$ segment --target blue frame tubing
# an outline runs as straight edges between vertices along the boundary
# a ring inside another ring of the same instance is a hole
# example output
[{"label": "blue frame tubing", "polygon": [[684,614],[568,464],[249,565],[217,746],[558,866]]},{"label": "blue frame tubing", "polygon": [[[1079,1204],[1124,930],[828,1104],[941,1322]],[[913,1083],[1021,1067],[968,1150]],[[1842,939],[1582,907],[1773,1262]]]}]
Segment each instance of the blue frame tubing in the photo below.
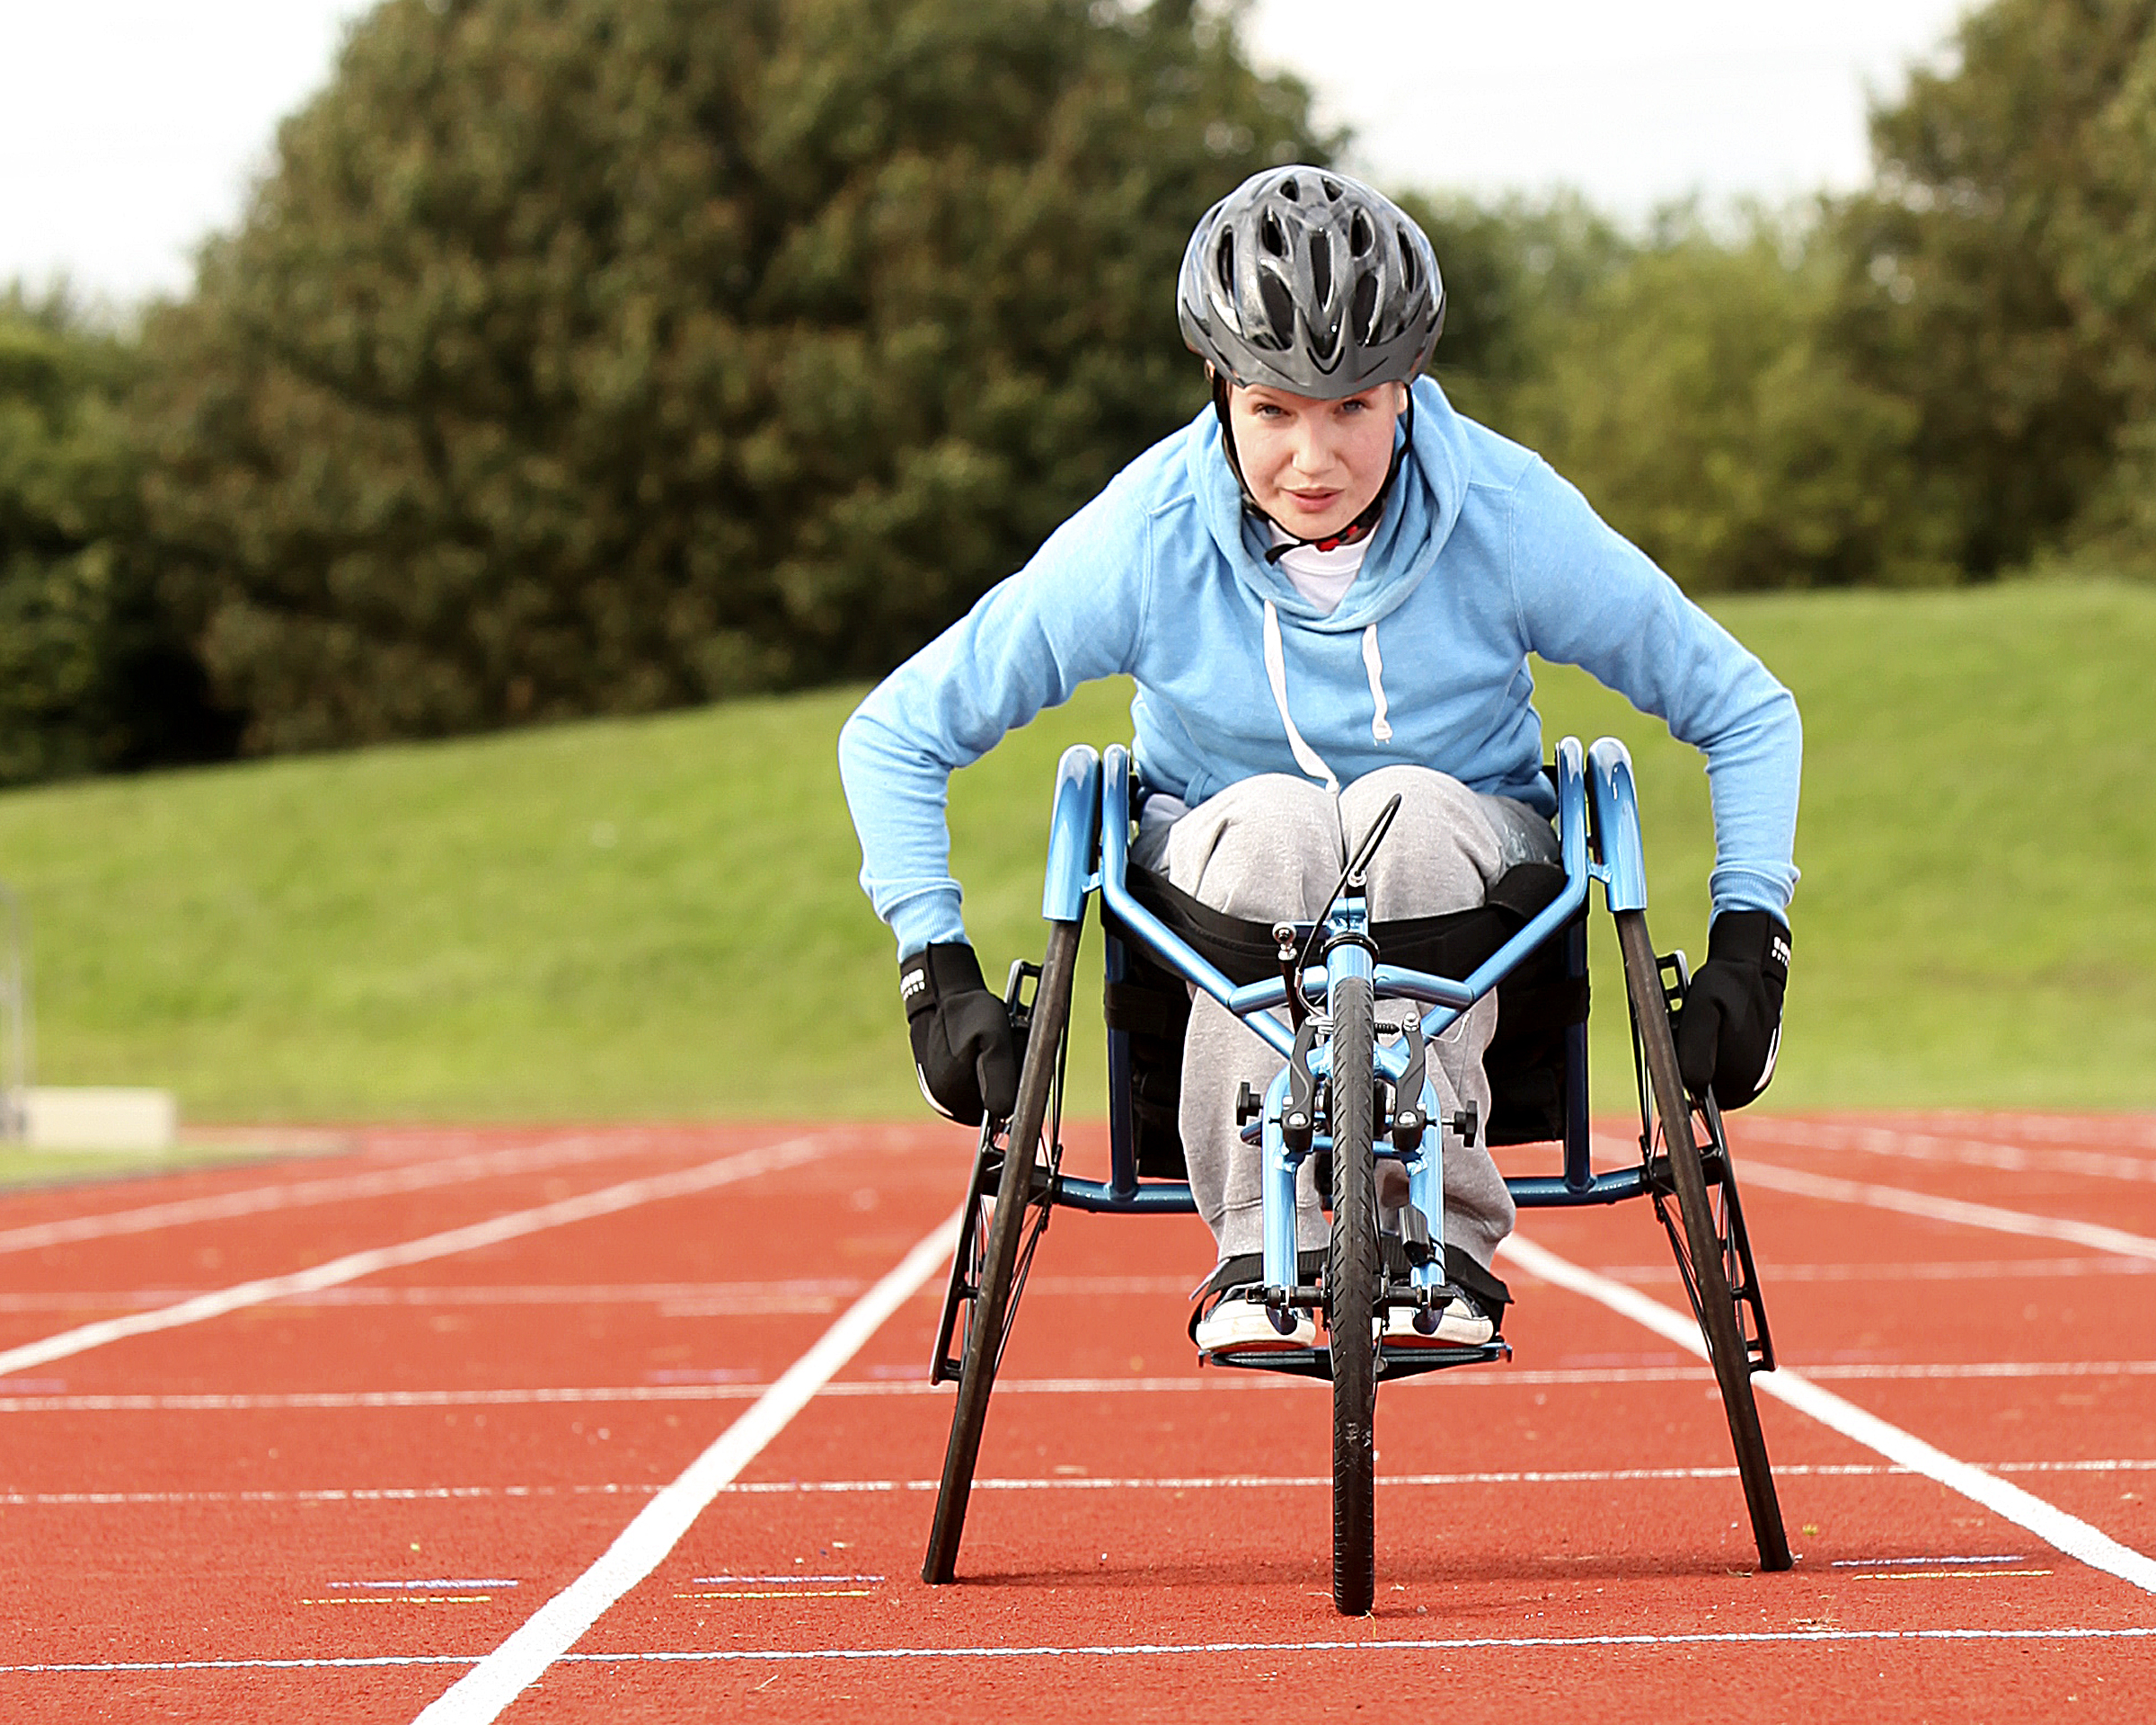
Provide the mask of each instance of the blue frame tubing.
[{"label": "blue frame tubing", "polygon": [[[1464,980],[1379,963],[1370,971],[1378,999],[1414,1000],[1430,1008],[1421,1018],[1425,1038],[1439,1034],[1554,935],[1564,933],[1569,975],[1586,974],[1586,933],[1575,917],[1598,880],[1610,910],[1645,909],[1646,877],[1632,764],[1622,742],[1604,737],[1586,750],[1569,736],[1557,746],[1555,773],[1564,889]],[[1120,982],[1127,973],[1127,939],[1134,939],[1155,960],[1226,1006],[1286,1060],[1293,1053],[1293,1033],[1270,1014],[1286,1003],[1286,983],[1276,978],[1238,986],[1132,896],[1127,886],[1132,768],[1127,749],[1075,745],[1065,752],[1057,770],[1043,897],[1044,919],[1079,921],[1095,892],[1129,933],[1106,941],[1107,979]],[[1109,1034],[1110,1167],[1107,1181],[1058,1176],[1051,1202],[1098,1214],[1195,1213],[1185,1181],[1140,1179],[1135,1165],[1127,1035]],[[1507,1183],[1519,1208],[1569,1208],[1617,1202],[1648,1193],[1643,1167],[1595,1174],[1589,1162],[1586,1026],[1569,1028],[1563,1172],[1557,1176],[1511,1176]],[[1411,1200],[1428,1216],[1441,1216],[1441,1162],[1434,1091],[1426,1087],[1425,1111],[1433,1120],[1425,1153],[1409,1157]],[[1277,1182],[1275,1141],[1289,1076],[1285,1068],[1267,1092],[1262,1135],[1268,1187]],[[1408,1057],[1396,1042],[1377,1050],[1380,1076],[1397,1082]],[[1314,1001],[1324,999],[1332,978],[1314,965],[1304,972],[1304,991]],[[1268,1217],[1278,1203],[1268,1189]]]}]

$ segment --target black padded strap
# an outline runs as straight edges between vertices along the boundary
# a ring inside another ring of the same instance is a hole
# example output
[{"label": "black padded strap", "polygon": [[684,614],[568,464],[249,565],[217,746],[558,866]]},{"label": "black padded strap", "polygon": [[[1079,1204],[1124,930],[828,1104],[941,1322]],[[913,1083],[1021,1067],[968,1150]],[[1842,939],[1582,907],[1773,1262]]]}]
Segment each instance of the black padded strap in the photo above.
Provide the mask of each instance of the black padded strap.
[{"label": "black padded strap", "polygon": [[[1153,871],[1132,867],[1126,879],[1132,897],[1239,986],[1278,976],[1277,949],[1269,925],[1226,915],[1206,906]],[[1135,938],[1103,907],[1113,932],[1128,940]]]},{"label": "black padded strap", "polygon": [[1557,974],[1537,974],[1533,988],[1499,986],[1503,1004],[1499,1032],[1514,1039],[1560,1031],[1586,1021],[1589,1013],[1589,978]]},{"label": "black padded strap", "polygon": [[[1489,888],[1483,906],[1432,916],[1375,921],[1371,931],[1383,960],[1439,975],[1465,977],[1563,889],[1565,873],[1554,864],[1532,862],[1515,865]],[[1228,915],[1209,907],[1152,871],[1132,868],[1126,878],[1133,898],[1240,986],[1278,975],[1277,948],[1268,924]],[[1130,937],[1111,917],[1114,933]]]},{"label": "black padded strap", "polygon": [[[1485,1059],[1494,1101],[1483,1130],[1492,1146],[1560,1140],[1565,1129],[1566,1031],[1588,1017],[1588,979],[1568,976],[1564,939],[1551,939],[1500,983],[1498,1028]],[[1175,1115],[1188,992],[1103,906],[1107,931],[1127,942],[1127,980],[1109,986],[1109,1025],[1131,1036],[1138,1167],[1146,1177],[1177,1178],[1185,1171]],[[1438,916],[1380,922],[1373,930],[1385,960],[1440,975],[1466,977],[1564,888],[1562,869],[1540,862],[1517,864],[1492,885],[1484,906]],[[1269,925],[1215,912],[1152,871],[1133,868],[1127,877],[1134,898],[1239,986],[1277,977],[1277,951]]]},{"label": "black padded strap", "polygon": [[1108,982],[1104,988],[1104,1015],[1107,1029],[1140,1036],[1161,1038],[1180,1038],[1188,1022],[1188,999],[1178,999],[1142,982]]},{"label": "black padded strap", "polygon": [[1475,1300],[1495,1324],[1501,1326],[1504,1307],[1512,1303],[1508,1287],[1490,1270],[1485,1269],[1462,1249],[1448,1243],[1445,1249],[1445,1269],[1447,1279]]}]

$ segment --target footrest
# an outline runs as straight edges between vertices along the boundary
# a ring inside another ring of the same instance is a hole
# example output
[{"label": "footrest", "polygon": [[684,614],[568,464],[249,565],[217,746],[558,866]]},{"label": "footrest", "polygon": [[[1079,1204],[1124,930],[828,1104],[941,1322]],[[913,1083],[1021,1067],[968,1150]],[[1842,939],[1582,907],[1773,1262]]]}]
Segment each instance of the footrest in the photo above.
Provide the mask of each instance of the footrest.
[{"label": "footrest", "polygon": [[1256,1370],[1314,1378],[1330,1382],[1332,1376],[1330,1351],[1328,1348],[1259,1349],[1239,1354],[1199,1355],[1200,1365]]},{"label": "footrest", "polygon": [[[1513,1354],[1509,1345],[1501,1336],[1487,1343],[1471,1346],[1409,1346],[1380,1345],[1379,1377],[1406,1377],[1461,1366],[1509,1361]],[[1232,1355],[1200,1355],[1201,1365],[1265,1371],[1330,1382],[1333,1374],[1329,1347],[1305,1349],[1280,1349]]]},{"label": "footrest", "polygon": [[1509,1361],[1513,1354],[1509,1345],[1500,1335],[1483,1344],[1406,1347],[1392,1344],[1380,1345],[1379,1378],[1406,1377],[1454,1367]]}]

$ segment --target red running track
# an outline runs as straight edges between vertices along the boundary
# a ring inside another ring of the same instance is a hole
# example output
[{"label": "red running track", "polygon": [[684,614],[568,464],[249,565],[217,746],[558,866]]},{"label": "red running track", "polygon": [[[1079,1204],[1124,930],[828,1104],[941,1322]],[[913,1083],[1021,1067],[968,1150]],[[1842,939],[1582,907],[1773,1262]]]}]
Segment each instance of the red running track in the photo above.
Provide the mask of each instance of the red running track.
[{"label": "red running track", "polygon": [[[2156,1595],[1774,1399],[1762,1406],[1798,1567],[1759,1575],[1712,1384],[1698,1359],[1610,1305],[1511,1267],[1515,1362],[1388,1387],[1380,1407],[1380,1605],[1370,1620],[1341,1620],[1329,1604],[1328,1401],[1321,1387],[1195,1367],[1182,1296],[1210,1258],[1198,1224],[1057,1215],[1045,1240],[993,1409],[957,1588],[916,1579],[950,1402],[923,1381],[941,1278],[932,1275],[501,1717],[522,1720],[1273,1716],[1347,1712],[1515,1721],[1559,1713],[1598,1720],[2147,1719],[2156,1684]],[[305,1288],[194,1322],[99,1340],[0,1379],[0,1719],[412,1720],[579,1579],[671,1482],[950,1214],[969,1148],[953,1129],[773,1128],[366,1136],[350,1155],[7,1196],[0,1204],[0,1358],[76,1328],[520,1214],[526,1230]],[[1735,1141],[1781,1358],[1816,1384],[2145,1557],[2156,1544],[2156,1119],[1946,1115],[1738,1119]],[[1527,1216],[1532,1243],[1668,1305],[1683,1297],[1649,1209]],[[776,1146],[762,1172],[588,1216],[576,1201]]]}]

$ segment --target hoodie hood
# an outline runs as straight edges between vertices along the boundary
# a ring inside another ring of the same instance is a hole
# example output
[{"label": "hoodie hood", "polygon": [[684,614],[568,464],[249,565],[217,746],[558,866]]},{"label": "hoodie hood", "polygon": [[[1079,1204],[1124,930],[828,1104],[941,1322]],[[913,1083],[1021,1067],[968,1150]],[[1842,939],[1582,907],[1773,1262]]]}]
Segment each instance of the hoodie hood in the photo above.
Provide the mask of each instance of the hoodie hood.
[{"label": "hoodie hood", "polygon": [[1787,911],[1802,740],[1792,700],[1767,672],[1531,452],[1454,412],[1435,383],[1418,382],[1413,446],[1357,577],[1334,615],[1317,618],[1246,523],[1210,409],[1146,451],[1049,538],[1026,564],[878,687],[844,728],[838,753],[862,845],[863,882],[906,955],[967,937],[945,818],[949,775],[1094,678],[1130,677],[1132,753],[1144,784],[1192,808],[1243,780],[1286,773],[1347,784],[1402,764],[1440,771],[1476,792],[1554,810],[1529,655],[1578,667],[1707,752],[1716,833],[1714,907]]},{"label": "hoodie hood", "polygon": [[1209,406],[1192,421],[1183,438],[1188,477],[1201,518],[1237,579],[1251,595],[1306,628],[1327,633],[1363,632],[1403,604],[1433,568],[1458,521],[1466,489],[1469,457],[1465,428],[1434,380],[1426,376],[1414,382],[1414,438],[1356,579],[1336,609],[1327,614],[1300,594],[1283,571],[1264,560],[1269,543],[1262,519],[1245,509],[1240,488],[1225,457],[1218,418]]}]

